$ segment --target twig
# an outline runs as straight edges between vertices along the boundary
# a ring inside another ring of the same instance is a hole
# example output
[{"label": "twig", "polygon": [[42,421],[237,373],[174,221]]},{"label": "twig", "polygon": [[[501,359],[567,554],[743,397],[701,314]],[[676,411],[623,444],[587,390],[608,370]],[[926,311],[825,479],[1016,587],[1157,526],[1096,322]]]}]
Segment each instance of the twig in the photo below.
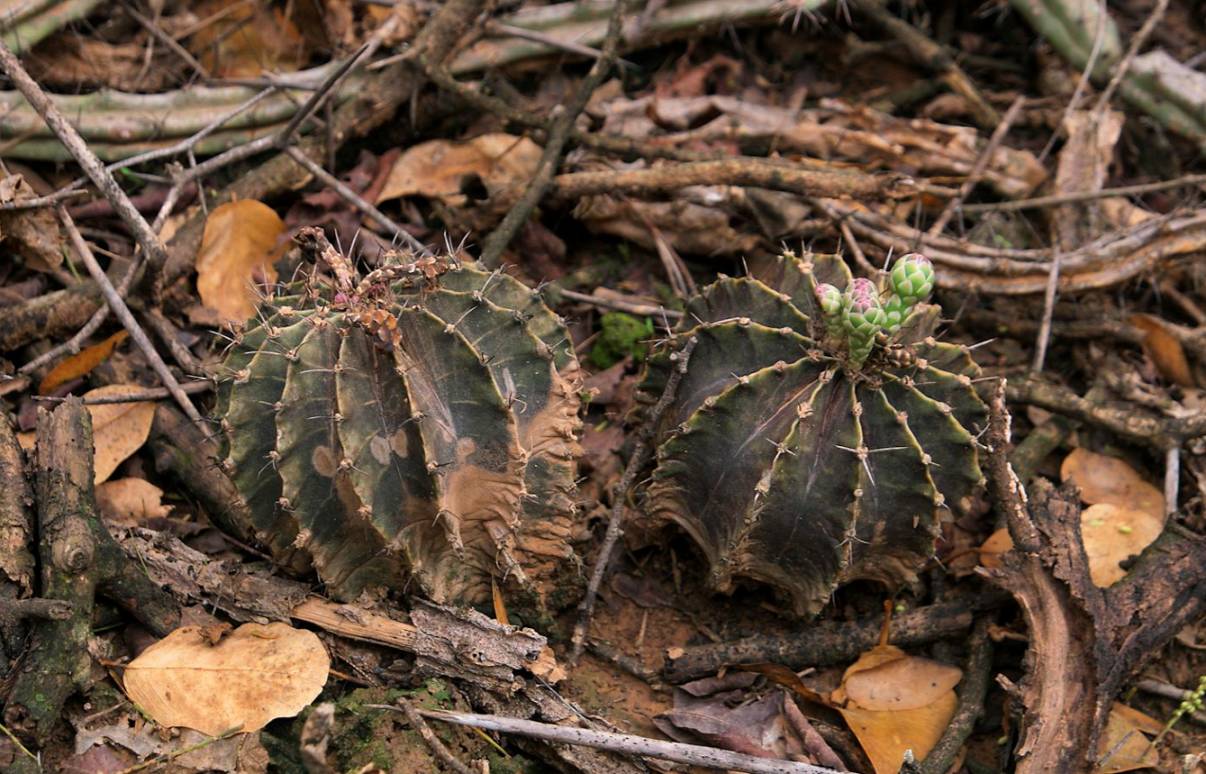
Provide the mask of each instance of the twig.
[{"label": "twig", "polygon": [[552,185],[555,171],[575,122],[596,89],[610,72],[615,62],[622,24],[624,2],[617,0],[611,14],[601,56],[595,61],[576,94],[568,103],[562,106],[562,113],[556,117],[550,130],[539,163],[525,192],[483,242],[480,261],[489,269],[499,266],[504,251]]},{"label": "twig", "polygon": [[677,320],[682,318],[683,313],[676,310],[668,309],[663,307],[626,301],[622,299],[609,298],[590,295],[566,289],[557,289],[554,294],[566,299],[607,309],[622,311],[632,315],[662,318]]},{"label": "twig", "polygon": [[[1073,93],[1064,109],[1060,120],[1038,157],[1040,163],[1044,162],[1052,151],[1072,112],[1076,109],[1094,71],[1106,37],[1107,30],[1111,21],[1108,16],[1108,8],[1105,2],[1094,2],[1087,7],[1096,11],[1096,21],[1093,44]],[[1074,23],[1083,21],[1082,17]]]},{"label": "twig", "polygon": [[652,450],[651,440],[662,416],[674,400],[680,383],[687,369],[691,355],[699,339],[692,335],[680,351],[671,355],[674,362],[674,368],[667,381],[663,393],[637,434],[637,441],[623,475],[613,491],[613,503],[609,524],[587,587],[586,593],[579,607],[579,617],[572,635],[571,663],[576,663],[584,647],[597,595],[613,549],[622,532],[623,515],[627,496],[638,475],[644,467]]},{"label": "twig", "polygon": [[871,17],[875,22],[900,41],[914,58],[921,64],[940,74],[944,82],[956,93],[965,99],[977,123],[984,128],[996,126],[1001,122],[1001,118],[975,86],[971,80],[944,48],[911,25],[891,14],[879,0],[858,0],[856,7]]},{"label": "twig", "polygon": [[959,690],[959,702],[955,713],[941,737],[920,765],[920,774],[945,774],[951,767],[984,710],[984,703],[991,680],[993,645],[988,633],[993,616],[982,616],[976,623],[968,643],[968,657],[963,671],[964,677]]},{"label": "twig", "polygon": [[1044,294],[1044,303],[1043,314],[1035,346],[1035,352],[1031,368],[1033,373],[1042,373],[1050,336],[1054,311],[1058,290],[1058,285],[1063,252],[1061,246],[1057,243],[1054,247],[1055,252],[1049,269],[1047,282]]},{"label": "twig", "polygon": [[[113,177],[89,149],[80,135],[61,113],[48,96],[30,76],[10,49],[0,40],[0,66],[16,87],[69,151],[102,194],[114,207],[115,211],[131,232],[147,258],[154,288],[157,284],[155,280],[166,259],[166,252],[162,243]],[[122,300],[114,294],[120,304]]]},{"label": "twig", "polygon": [[1142,26],[1133,37],[1126,53],[1115,69],[1107,86],[1099,96],[1098,100],[1093,110],[1094,114],[1100,116],[1108,106],[1110,100],[1128,71],[1139,50],[1147,40],[1165,14],[1169,5],[1169,0],[1157,0],[1156,4]]},{"label": "twig", "polygon": [[[120,393],[104,395],[83,397],[84,405],[105,405],[155,401],[167,399],[172,397],[171,393],[164,387],[131,390]],[[205,393],[213,389],[213,384],[210,380],[184,383],[180,385],[181,391],[189,395]],[[32,400],[41,403],[60,403],[66,401],[68,397],[42,396],[33,396]]]},{"label": "twig", "polygon": [[57,191],[48,195],[0,203],[0,212],[27,210],[53,206],[67,198],[87,195],[87,191],[75,189]]},{"label": "twig", "polygon": [[[824,621],[807,623],[781,635],[756,635],[737,640],[669,649],[661,674],[666,681],[676,684],[715,673],[725,667],[772,662],[796,669],[806,666],[828,666],[852,660],[877,643],[882,629],[882,616],[856,621]],[[890,633],[890,643],[902,647],[921,645],[945,638],[959,636],[971,628],[978,612],[995,609],[1011,601],[1008,593],[991,590],[971,597],[943,601],[894,616]]]},{"label": "twig", "polygon": [[185,48],[173,38],[167,34],[152,21],[137,11],[130,3],[123,0],[122,5],[125,11],[152,36],[175,54],[190,67],[203,79],[208,80],[210,75],[206,68]]},{"label": "twig", "polygon": [[457,774],[476,774],[470,769],[453,756],[446,746],[442,743],[412,704],[404,697],[399,697],[395,702],[397,707],[406,717],[410,725],[422,738],[435,757],[445,766]]},{"label": "twig", "polygon": [[105,301],[147,359],[152,368],[189,419],[201,426],[204,421],[146,335],[100,266],[87,243],[64,208],[60,205],[57,209],[60,220],[68,234],[72,245],[103,294]]},{"label": "twig", "polygon": [[894,174],[871,174],[843,171],[827,171],[804,168],[797,165],[747,157],[745,158],[668,164],[647,169],[583,172],[558,175],[553,181],[555,198],[574,199],[593,194],[643,194],[658,193],[696,185],[733,185],[757,187],[809,196],[834,197],[847,197],[859,199],[902,198],[916,195],[917,187],[910,177]]},{"label": "twig", "polygon": [[957,209],[961,206],[964,200],[979,182],[993,155],[1020,114],[1025,102],[1025,96],[1018,96],[1010,106],[977,158],[971,170],[961,186],[956,196],[948,201],[943,210],[927,232],[931,236],[942,233]]},{"label": "twig", "polygon": [[322,182],[333,190],[363,214],[370,218],[421,255],[428,256],[432,254],[423,243],[329,172],[295,147],[290,146],[284,149],[286,154]]},{"label": "twig", "polygon": [[1170,517],[1176,513],[1179,488],[1180,462],[1180,445],[1167,449],[1165,453],[1165,469],[1163,490],[1165,503],[1165,514]]},{"label": "twig", "polygon": [[153,756],[152,758],[130,767],[121,770],[116,774],[131,774],[168,763],[177,758],[234,736],[241,733],[242,726],[240,725],[214,736],[210,736],[202,740],[162,755]]},{"label": "twig", "polygon": [[1206,184],[1206,174],[1190,174],[1184,176],[1162,181],[1089,191],[1069,193],[1009,201],[967,204],[962,207],[963,211],[971,213],[996,211],[1001,212],[1043,208],[1056,205],[1089,201],[1118,196],[1140,195],[1146,193],[1161,191],[1184,186]]},{"label": "twig", "polygon": [[580,745],[632,755],[639,755],[714,769],[736,770],[753,774],[837,774],[833,769],[796,762],[763,758],[706,746],[669,742],[630,735],[551,724],[497,715],[488,715],[428,710],[418,710],[419,714],[429,719],[504,733],[514,734],[563,744]]},{"label": "twig", "polygon": [[[1152,679],[1141,679],[1136,682],[1136,687],[1142,691],[1178,702],[1184,701],[1192,696],[1194,692],[1164,682]],[[1189,715],[1190,719],[1201,725],[1206,725],[1206,712],[1194,712]]]}]

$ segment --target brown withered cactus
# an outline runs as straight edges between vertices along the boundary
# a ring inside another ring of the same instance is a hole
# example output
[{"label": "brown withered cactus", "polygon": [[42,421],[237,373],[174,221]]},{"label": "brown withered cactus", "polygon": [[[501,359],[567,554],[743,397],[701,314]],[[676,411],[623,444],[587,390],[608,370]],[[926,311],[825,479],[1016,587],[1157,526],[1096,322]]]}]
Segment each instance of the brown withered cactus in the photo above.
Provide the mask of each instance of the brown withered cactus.
[{"label": "brown withered cactus", "polygon": [[683,326],[650,358],[642,394],[655,401],[667,379],[674,355],[690,337],[697,340],[674,401],[657,426],[657,464],[646,494],[652,515],[679,524],[700,547],[711,565],[711,585],[725,592],[742,576],[766,582],[784,593],[796,614],[814,614],[827,602],[836,586],[855,579],[871,579],[895,586],[908,581],[932,555],[942,516],[967,511],[982,480],[977,443],[988,414],[973,385],[980,372],[967,348],[933,339],[939,309],[923,302],[933,287],[933,270],[926,258],[914,254],[897,260],[883,289],[864,279],[853,279],[841,257],[830,255],[782,256],[770,278],[721,278],[688,304]]},{"label": "brown withered cactus", "polygon": [[313,567],[331,595],[348,600],[367,590],[417,588],[437,602],[475,604],[490,599],[492,581],[534,594],[539,605],[577,573],[568,572],[579,420],[578,364],[563,324],[535,292],[510,277],[439,257],[386,266],[360,278],[317,229],[306,229],[298,239],[332,274],[287,286],[242,331],[226,356],[217,410],[224,433],[224,465],[250,508],[252,533],[284,564],[296,570]]}]

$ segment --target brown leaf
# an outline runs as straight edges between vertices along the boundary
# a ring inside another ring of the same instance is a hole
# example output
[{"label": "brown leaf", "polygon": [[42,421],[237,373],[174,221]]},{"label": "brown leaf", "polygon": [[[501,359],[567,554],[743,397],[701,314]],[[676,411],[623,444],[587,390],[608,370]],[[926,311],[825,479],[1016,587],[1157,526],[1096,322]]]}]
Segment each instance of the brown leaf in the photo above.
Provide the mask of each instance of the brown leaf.
[{"label": "brown leaf", "polygon": [[[35,209],[0,211],[0,237],[7,251],[19,254],[30,268],[36,271],[47,272],[55,270],[63,263],[65,239],[61,236],[60,225],[51,207]],[[37,197],[35,192],[21,175],[9,175],[0,180],[0,202],[15,202]]]},{"label": "brown leaf", "polygon": [[1092,581],[1098,587],[1108,587],[1124,577],[1127,571],[1119,565],[1125,560],[1140,553],[1158,537],[1163,530],[1164,522],[1163,516],[1106,503],[1090,505],[1081,513],[1081,532]]},{"label": "brown leaf", "polygon": [[96,344],[86,347],[76,354],[59,361],[43,379],[38,388],[38,394],[47,395],[60,385],[85,375],[109,358],[116,347],[128,337],[128,331],[122,330]]},{"label": "brown leaf", "polygon": [[302,34],[281,9],[272,7],[266,3],[247,3],[240,0],[209,0],[195,5],[191,10],[201,19],[217,15],[213,22],[202,27],[188,39],[187,47],[213,76],[230,78],[259,76],[266,72],[296,71],[306,64],[309,53]]},{"label": "brown leaf", "polygon": [[907,710],[929,705],[954,688],[962,678],[962,669],[920,657],[906,656],[848,675],[843,684],[849,704],[872,710]]},{"label": "brown leaf", "polygon": [[149,519],[164,518],[171,513],[173,507],[162,504],[163,490],[142,478],[124,478],[105,482],[96,487],[97,502],[106,524],[113,526],[137,526],[145,524]]},{"label": "brown leaf", "polygon": [[1181,343],[1170,331],[1166,322],[1155,316],[1144,314],[1133,314],[1127,320],[1145,333],[1143,345],[1145,351],[1165,378],[1182,387],[1195,387],[1195,382],[1188,361]]},{"label": "brown leaf", "polygon": [[900,768],[906,750],[912,750],[915,760],[924,760],[940,738],[954,714],[958,701],[954,691],[949,691],[933,703],[916,709],[900,711],[876,711],[854,707],[838,708],[873,765],[876,774],[895,774]]},{"label": "brown leaf", "polygon": [[[155,402],[142,402],[90,405],[86,406],[92,418],[95,453],[94,465],[95,483],[100,484],[107,480],[121,463],[141,447],[148,437],[155,412]],[[117,384],[94,389],[84,394],[84,398],[127,393],[140,387],[132,384]]]},{"label": "brown leaf", "polygon": [[529,139],[502,133],[491,133],[463,142],[434,140],[411,147],[398,158],[381,192],[377,197],[378,203],[403,196],[418,195],[439,199],[449,206],[464,207],[469,199],[462,191],[467,184],[479,181],[485,188],[493,207],[505,210],[521,196],[538,165],[543,150]]},{"label": "brown leaf", "polygon": [[[1094,770],[1099,774],[1108,774],[1158,766],[1159,755],[1149,744],[1142,732],[1159,733],[1162,724],[1123,704],[1115,703],[1108,717],[1106,727],[1098,745],[1098,760],[1105,759]],[[1150,726],[1155,722],[1155,730]]]},{"label": "brown leaf", "polygon": [[123,674],[128,697],[160,725],[189,727],[210,735],[219,735],[235,727],[247,732],[260,729],[274,718],[294,716],[318,696],[329,675],[329,657],[316,634],[277,622],[266,625],[250,623],[241,626],[215,646],[210,645],[198,627],[184,627],[174,631],[130,663]]},{"label": "brown leaf", "polygon": [[204,305],[214,310],[226,321],[242,323],[254,314],[258,298],[254,282],[274,282],[277,276],[273,264],[287,246],[280,240],[286,229],[284,223],[270,207],[255,200],[240,200],[221,205],[211,211],[206,222],[196,262],[198,291]]},{"label": "brown leaf", "polygon": [[1151,514],[1163,521],[1165,504],[1162,492],[1147,481],[1123,460],[1079,448],[1074,450],[1063,461],[1060,472],[1062,481],[1072,480],[1079,488],[1081,499],[1088,504],[1106,503]]},{"label": "brown leaf", "polygon": [[1000,528],[991,534],[979,548],[980,563],[983,567],[991,569],[999,569],[1001,565],[1001,556],[1014,548],[1014,544],[1007,528]]}]

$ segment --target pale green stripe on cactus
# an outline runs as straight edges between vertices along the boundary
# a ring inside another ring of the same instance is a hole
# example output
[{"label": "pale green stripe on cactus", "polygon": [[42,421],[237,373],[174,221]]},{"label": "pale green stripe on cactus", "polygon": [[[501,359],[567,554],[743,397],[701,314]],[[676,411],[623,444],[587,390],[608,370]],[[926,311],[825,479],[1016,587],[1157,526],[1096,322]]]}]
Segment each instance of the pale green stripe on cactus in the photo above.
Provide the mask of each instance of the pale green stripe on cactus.
[{"label": "pale green stripe on cactus", "polygon": [[[297,351],[297,359],[290,362],[277,419],[279,471],[282,482],[282,494],[298,524],[300,541],[308,549],[318,572],[332,594],[343,600],[354,599],[367,588],[395,586],[401,582],[399,562],[385,551],[384,541],[363,512],[350,479],[350,468],[339,439],[340,416],[336,399],[335,370],[342,337],[337,326],[344,323],[342,316],[315,313],[303,323],[310,328]],[[341,520],[330,518],[335,511],[344,514]]]},{"label": "pale green stripe on cactus", "polygon": [[851,455],[842,448],[856,448],[862,443],[861,432],[851,413],[852,384],[836,377],[837,371],[831,369],[829,380],[814,395],[809,414],[799,419],[784,443],[789,452],[778,456],[769,472],[765,494],[741,564],[725,571],[760,579],[782,589],[789,597],[793,611],[800,615],[812,615],[825,605],[850,559],[852,537],[851,530],[859,478],[858,468]]},{"label": "pale green stripe on cactus", "polygon": [[228,362],[251,354],[244,367],[255,377],[244,381],[234,380],[230,383],[229,406],[224,416],[229,453],[227,467],[234,483],[248,505],[252,520],[251,528],[259,541],[270,548],[279,562],[292,569],[301,569],[310,562],[306,549],[294,545],[298,530],[293,516],[282,511],[278,503],[282,490],[275,457],[278,442],[275,415],[283,394],[290,356],[301,344],[310,327],[305,321],[276,329],[275,323],[284,319],[273,315],[273,335],[269,337],[267,328],[260,328],[264,338],[255,344],[256,336],[245,336],[244,346],[255,346],[232,355]]},{"label": "pale green stripe on cactus", "polygon": [[961,345],[932,341],[919,343],[915,348],[915,352],[918,357],[926,360],[930,366],[934,367],[953,374],[966,376],[970,379],[978,378],[981,372],[979,367],[972,358],[970,352],[967,347]]},{"label": "pale green stripe on cactus", "polygon": [[528,330],[552,349],[555,364],[559,372],[566,373],[566,368],[577,371],[577,359],[562,320],[546,306],[539,292],[532,289],[510,276],[500,272],[488,272],[469,264],[441,276],[440,283],[442,288],[456,292],[477,293],[498,306],[519,313],[527,325]]},{"label": "pale green stripe on cactus", "polygon": [[956,374],[932,366],[917,371],[913,376],[916,387],[931,398],[950,407],[958,422],[974,436],[978,436],[988,426],[988,409],[975,391],[971,377],[965,374]]},{"label": "pale green stripe on cactus", "polygon": [[978,464],[978,454],[974,438],[955,416],[943,412],[938,402],[895,376],[885,379],[883,392],[895,409],[906,414],[909,427],[931,461],[929,473],[944,498],[946,506],[959,514],[966,514],[971,505],[971,497],[982,477]]},{"label": "pale green stripe on cactus", "polygon": [[[683,429],[660,447],[650,492],[652,509],[682,525],[704,549],[714,567],[726,565],[744,555],[743,546],[757,520],[759,482],[785,448],[781,445],[797,418],[797,407],[808,406],[820,383],[821,365],[799,360],[792,365],[780,364],[764,368],[743,378],[708,399],[687,420]],[[734,514],[745,514],[745,518],[734,518]]]},{"label": "pale green stripe on cactus", "polygon": [[[465,561],[472,563],[497,555],[499,565],[522,580],[511,553],[512,529],[519,519],[521,498],[526,494],[522,477],[523,458],[514,419],[495,381],[468,340],[425,309],[394,307],[401,341],[395,353],[418,424],[429,470],[433,473],[439,521],[454,552],[466,549]],[[488,598],[490,566],[483,573],[457,573],[457,577],[432,580],[452,598]],[[457,583],[485,584],[485,588],[466,588]]]},{"label": "pale green stripe on cactus", "polygon": [[849,455],[859,467],[861,496],[858,501],[852,563],[843,574],[842,580],[871,579],[895,586],[915,579],[915,571],[932,555],[938,528],[936,499],[937,492],[918,442],[908,428],[906,418],[898,414],[881,390],[858,390],[860,411],[854,412],[862,432],[863,447]]},{"label": "pale green stripe on cactus", "polygon": [[[718,393],[735,382],[739,376],[750,374],[780,361],[791,363],[805,357],[814,344],[811,340],[789,330],[771,328],[752,322],[727,321],[700,326],[675,337],[673,344],[693,335],[698,342],[691,357],[689,369],[680,383],[674,407],[664,416],[662,429],[667,430],[684,421],[700,406],[706,397]],[[650,369],[661,369],[662,374],[668,374],[668,351],[650,358]]]},{"label": "pale green stripe on cactus", "polygon": [[[409,413],[409,399],[391,353],[377,346],[369,337],[355,331],[343,338],[339,351],[335,385],[339,415],[344,419],[338,425],[339,441],[351,466],[348,475],[358,499],[369,511],[369,520],[376,528],[384,545],[392,545],[404,530],[439,533],[436,521],[435,497],[423,452],[418,426]],[[418,558],[407,555],[407,563],[412,566]],[[430,536],[420,542],[426,545],[435,542]]]},{"label": "pale green stripe on cactus", "polygon": [[712,323],[724,320],[744,318],[771,328],[789,327],[798,330],[807,330],[808,320],[793,306],[789,295],[779,293],[756,279],[748,278],[724,278],[704,288],[699,295],[689,301],[685,311],[686,317],[698,324]]}]

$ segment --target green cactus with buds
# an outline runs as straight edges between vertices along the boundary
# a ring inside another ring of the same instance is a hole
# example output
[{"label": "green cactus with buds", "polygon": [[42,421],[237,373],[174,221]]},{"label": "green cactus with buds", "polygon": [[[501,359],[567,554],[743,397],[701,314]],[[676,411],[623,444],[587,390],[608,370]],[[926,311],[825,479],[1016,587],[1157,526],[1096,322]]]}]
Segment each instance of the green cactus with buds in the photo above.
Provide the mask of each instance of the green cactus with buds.
[{"label": "green cactus with buds", "polygon": [[217,411],[224,433],[224,466],[248,504],[252,522],[245,527],[283,564],[296,570],[312,566],[333,596],[351,600],[366,591],[412,586],[439,602],[474,604],[490,599],[492,581],[534,594],[537,604],[570,573],[562,573],[569,559],[579,418],[578,365],[564,326],[535,293],[512,278],[439,257],[385,266],[360,279],[316,229],[305,229],[298,239],[330,267],[333,278],[294,283],[266,302],[234,342],[225,359]]},{"label": "green cactus with buds", "polygon": [[982,481],[976,438],[986,426],[987,410],[972,384],[980,373],[967,348],[933,339],[939,310],[923,302],[933,285],[933,270],[920,255],[898,260],[883,291],[867,280],[853,279],[841,257],[830,255],[786,256],[761,278],[721,278],[689,303],[683,325],[649,359],[641,394],[656,401],[673,366],[671,356],[693,338],[696,343],[674,400],[657,425],[657,463],[647,492],[650,515],[678,524],[696,541],[711,565],[711,585],[726,592],[740,576],[769,583],[783,592],[798,615],[817,613],[840,583],[866,578],[894,586],[909,581],[932,554],[942,517],[967,512]]}]

